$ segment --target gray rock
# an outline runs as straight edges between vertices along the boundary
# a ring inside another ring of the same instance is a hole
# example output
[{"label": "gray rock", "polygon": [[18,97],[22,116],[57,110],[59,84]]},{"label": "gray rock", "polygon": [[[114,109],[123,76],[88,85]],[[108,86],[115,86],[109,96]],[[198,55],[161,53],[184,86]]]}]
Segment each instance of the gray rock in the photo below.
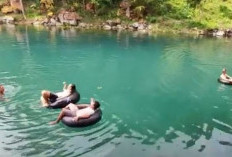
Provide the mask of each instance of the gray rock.
[{"label": "gray rock", "polygon": [[105,30],[111,30],[111,26],[109,25],[104,25],[103,28]]},{"label": "gray rock", "polygon": [[2,17],[2,19],[3,23],[10,24],[14,24],[14,18],[10,16],[6,16]]},{"label": "gray rock", "polygon": [[117,30],[117,26],[112,26],[112,28],[111,26],[112,30]]},{"label": "gray rock", "polygon": [[120,19],[115,19],[117,20],[108,20],[107,19],[106,24],[112,26],[110,27],[116,26],[121,23]]},{"label": "gray rock", "polygon": [[37,26],[41,25],[41,22],[40,21],[37,21],[33,22],[34,27],[35,26]]},{"label": "gray rock", "polygon": [[82,22],[81,23],[80,22],[78,26],[81,28],[86,28],[87,26],[87,24]]},{"label": "gray rock", "polygon": [[66,22],[72,26],[76,26],[78,22],[76,21],[78,20],[69,20],[69,22]]},{"label": "gray rock", "polygon": [[136,29],[139,27],[139,23],[137,22],[136,22],[132,24],[132,27]]},{"label": "gray rock", "polygon": [[122,25],[118,24],[117,26],[117,30],[123,30],[123,29]]},{"label": "gray rock", "polygon": [[145,30],[145,26],[143,24],[139,24],[138,28],[136,29],[141,30]]},{"label": "gray rock", "polygon": [[64,11],[65,10],[61,11],[58,15],[58,17],[59,21],[63,24],[66,24],[76,26],[81,19],[81,18],[76,12],[72,12]]},{"label": "gray rock", "polygon": [[56,20],[53,18],[51,18],[49,22],[50,27],[51,26],[55,26],[56,24]]},{"label": "gray rock", "polygon": [[225,32],[221,30],[219,30],[212,35],[216,36],[224,36]]}]

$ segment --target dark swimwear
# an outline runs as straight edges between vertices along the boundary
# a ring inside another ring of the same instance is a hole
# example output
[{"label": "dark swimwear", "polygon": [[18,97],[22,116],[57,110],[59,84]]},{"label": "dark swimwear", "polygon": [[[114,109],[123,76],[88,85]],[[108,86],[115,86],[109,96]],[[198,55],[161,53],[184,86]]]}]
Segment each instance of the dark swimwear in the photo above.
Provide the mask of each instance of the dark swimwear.
[{"label": "dark swimwear", "polygon": [[49,99],[51,103],[55,102],[57,100],[58,96],[55,94],[54,93],[50,93],[50,95]]}]

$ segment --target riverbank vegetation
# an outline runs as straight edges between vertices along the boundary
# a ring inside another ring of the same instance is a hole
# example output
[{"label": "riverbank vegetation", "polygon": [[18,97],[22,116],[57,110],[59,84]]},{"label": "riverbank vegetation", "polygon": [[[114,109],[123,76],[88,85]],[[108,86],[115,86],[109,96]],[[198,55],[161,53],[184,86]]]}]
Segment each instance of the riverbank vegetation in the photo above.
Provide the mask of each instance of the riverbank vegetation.
[{"label": "riverbank vegetation", "polygon": [[55,15],[62,9],[78,13],[82,21],[95,23],[96,22],[101,22],[110,19],[119,19],[128,22],[135,22],[144,21],[153,25],[153,27],[165,29],[181,30],[186,29],[205,29],[214,28],[227,29],[232,28],[232,0],[35,0],[0,0],[1,15],[9,14],[13,13],[17,20],[22,20],[24,16],[17,15],[14,13],[20,12],[25,12],[25,17],[27,20]]}]

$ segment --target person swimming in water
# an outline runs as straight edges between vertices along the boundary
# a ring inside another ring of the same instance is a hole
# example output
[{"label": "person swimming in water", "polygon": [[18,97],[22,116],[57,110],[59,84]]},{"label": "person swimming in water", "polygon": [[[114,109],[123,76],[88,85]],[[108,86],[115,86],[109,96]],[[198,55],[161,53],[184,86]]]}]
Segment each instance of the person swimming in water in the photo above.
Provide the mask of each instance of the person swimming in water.
[{"label": "person swimming in water", "polygon": [[0,85],[0,100],[4,100],[5,89],[3,85]]},{"label": "person swimming in water", "polygon": [[232,83],[232,77],[227,74],[226,71],[227,73],[226,68],[223,68],[222,70],[222,74],[220,76],[220,80],[223,82],[228,83],[226,82],[231,83]]},{"label": "person swimming in water", "polygon": [[5,90],[4,86],[2,85],[0,85],[0,96],[4,96]]},{"label": "person swimming in water", "polygon": [[84,119],[88,118],[95,113],[96,110],[100,107],[100,103],[99,102],[94,100],[94,98],[91,98],[90,100],[90,104],[82,104],[76,105],[72,103],[69,104],[69,105],[62,109],[56,120],[49,123],[51,125],[55,125],[53,124],[59,123],[60,119],[61,121],[64,116],[72,117],[74,122],[75,120],[76,122],[80,119]]},{"label": "person swimming in water", "polygon": [[50,103],[52,103],[62,98],[66,97],[70,95],[74,92],[76,91],[76,86],[74,84],[70,84],[68,85],[64,82],[63,81],[64,86],[63,87],[63,91],[61,92],[56,93],[52,93],[52,92],[47,90],[43,90],[41,93],[41,100],[42,104],[44,107],[48,107]]}]

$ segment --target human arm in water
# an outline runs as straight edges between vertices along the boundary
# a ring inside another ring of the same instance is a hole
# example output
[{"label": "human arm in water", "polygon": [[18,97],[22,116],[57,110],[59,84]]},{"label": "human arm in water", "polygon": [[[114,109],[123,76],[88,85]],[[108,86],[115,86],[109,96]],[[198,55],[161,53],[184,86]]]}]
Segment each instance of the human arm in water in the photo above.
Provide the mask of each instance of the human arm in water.
[{"label": "human arm in water", "polygon": [[63,82],[63,90],[66,90],[67,88],[68,87],[66,82]]},{"label": "human arm in water", "polygon": [[58,96],[57,100],[61,99],[62,98],[66,97],[71,94],[69,93],[68,89],[68,86],[66,82],[63,82],[63,91],[61,92],[57,92],[56,95]]},{"label": "human arm in water", "polygon": [[227,81],[232,81],[232,77],[226,74],[221,74],[220,77],[221,80],[224,81],[222,80]]},{"label": "human arm in water", "polygon": [[227,74],[225,74],[226,79],[232,79],[232,77]]}]

